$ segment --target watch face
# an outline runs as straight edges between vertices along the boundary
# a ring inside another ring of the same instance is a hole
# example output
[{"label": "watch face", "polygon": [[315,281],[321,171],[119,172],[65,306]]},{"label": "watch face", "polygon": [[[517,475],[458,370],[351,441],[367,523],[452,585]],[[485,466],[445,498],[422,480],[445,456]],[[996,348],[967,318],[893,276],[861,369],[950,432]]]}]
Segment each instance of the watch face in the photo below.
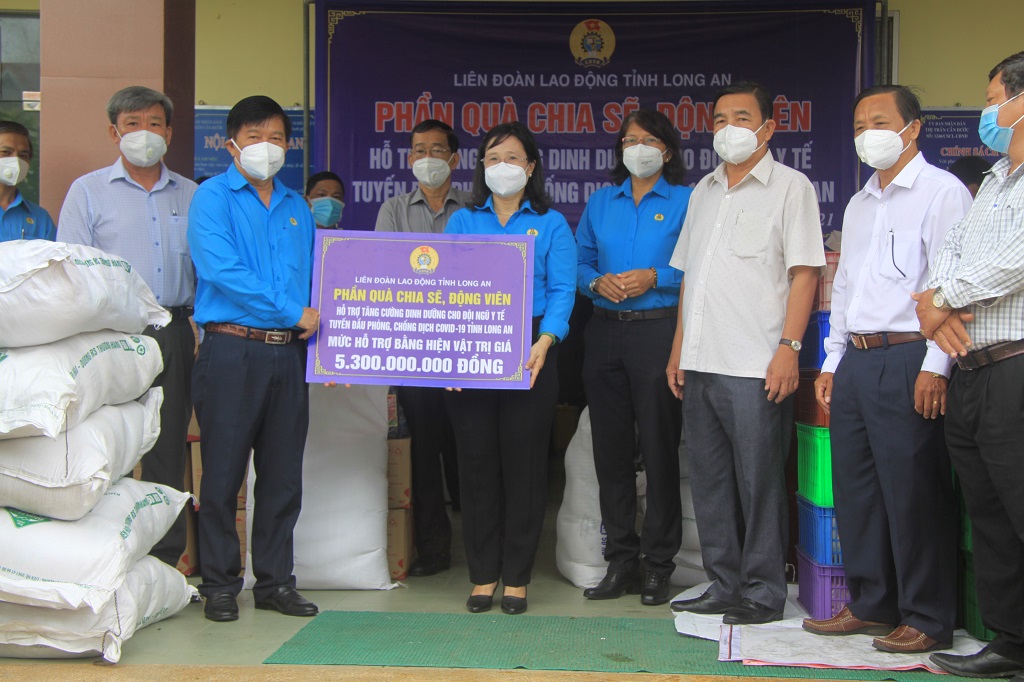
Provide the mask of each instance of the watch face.
[{"label": "watch face", "polygon": [[795,351],[800,351],[802,348],[802,342],[798,340],[795,340],[791,342],[791,348]]},{"label": "watch face", "polygon": [[942,292],[937,290],[933,295],[933,305],[937,308],[941,308],[945,307],[945,300],[944,296]]}]

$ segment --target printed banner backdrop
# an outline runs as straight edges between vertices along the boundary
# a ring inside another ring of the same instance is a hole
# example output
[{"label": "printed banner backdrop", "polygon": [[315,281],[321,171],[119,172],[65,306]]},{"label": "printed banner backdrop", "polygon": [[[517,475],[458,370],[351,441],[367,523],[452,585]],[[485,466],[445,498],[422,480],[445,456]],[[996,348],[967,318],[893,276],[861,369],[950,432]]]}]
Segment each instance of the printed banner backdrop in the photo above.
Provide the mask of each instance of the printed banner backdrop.
[{"label": "printed banner backdrop", "polygon": [[971,156],[979,156],[992,165],[1003,156],[986,146],[981,141],[978,132],[978,125],[982,109],[934,109],[930,108],[923,111],[923,128],[918,140],[919,148],[930,163],[946,170],[958,159]]},{"label": "printed banner backdrop", "polygon": [[[197,105],[195,109],[194,166],[194,177],[213,176],[224,172],[233,160],[226,148],[230,143],[226,133],[226,119],[231,107],[203,105]],[[285,111],[291,122],[292,132],[289,142],[289,150],[286,154],[284,166],[278,176],[286,186],[304,194],[303,152],[304,130],[302,109],[295,107],[284,107]],[[311,129],[315,131],[312,112],[310,118]]]},{"label": "printed banner backdrop", "polygon": [[321,382],[472,388],[530,389],[530,371],[524,368],[532,334],[533,237],[494,235],[436,235],[318,230],[311,305],[321,312],[319,331],[308,347],[307,382]]},{"label": "printed banner backdrop", "polygon": [[818,2],[604,3],[587,6],[569,3],[375,2],[368,0],[318,0],[316,24],[316,109],[323,124],[315,132],[315,166],[337,171],[347,182],[346,227],[372,230],[381,202],[416,188],[407,157],[411,129],[424,118],[438,118],[452,125],[461,140],[461,159],[452,177],[455,185],[469,190],[481,135],[499,122],[519,119],[535,133],[542,152],[546,185],[558,208],[575,228],[589,194],[608,183],[616,136],[624,116],[637,108],[656,108],[666,114],[678,129],[691,185],[719,163],[712,149],[712,98],[720,86],[748,79],[759,81],[773,93],[777,130],[770,146],[778,160],[807,174],[819,191],[824,233],[837,228],[847,201],[858,188],[858,165],[850,133],[852,102],[862,83],[872,81],[874,0],[835,0]]}]

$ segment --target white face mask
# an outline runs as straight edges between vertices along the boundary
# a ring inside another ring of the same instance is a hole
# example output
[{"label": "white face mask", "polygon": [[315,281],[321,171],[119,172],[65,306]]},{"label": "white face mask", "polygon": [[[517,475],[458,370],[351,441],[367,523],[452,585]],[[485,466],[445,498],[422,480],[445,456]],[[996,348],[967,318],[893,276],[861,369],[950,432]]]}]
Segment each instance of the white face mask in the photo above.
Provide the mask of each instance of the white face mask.
[{"label": "white face mask", "polygon": [[11,186],[15,186],[23,181],[28,174],[29,164],[19,157],[12,156],[0,158],[0,184]]},{"label": "white face mask", "polygon": [[623,149],[623,162],[628,171],[633,175],[639,178],[646,178],[655,174],[663,167],[665,154],[655,147],[641,144],[637,144]]},{"label": "white face mask", "polygon": [[727,125],[715,133],[714,137],[713,146],[717,154],[727,163],[736,164],[742,163],[765,144],[758,145],[756,135],[766,124],[767,120],[755,132],[745,128],[731,125]]},{"label": "white face mask", "polygon": [[902,154],[910,145],[904,145],[900,136],[911,124],[907,124],[900,132],[873,129],[864,131],[854,139],[854,143],[857,154],[861,161],[878,170],[887,170],[896,164]]},{"label": "white face mask", "polygon": [[121,140],[119,146],[122,153],[131,164],[140,167],[150,167],[160,162],[161,158],[166,154],[167,146],[164,137],[148,130],[132,131],[122,136],[118,133]]},{"label": "white face mask", "polygon": [[520,166],[503,162],[485,168],[485,182],[494,194],[501,197],[509,197],[515,195],[525,187],[528,179],[524,168]]},{"label": "white face mask", "polygon": [[416,178],[423,186],[431,189],[439,187],[449,178],[451,172],[451,168],[448,161],[427,156],[418,160],[413,163],[412,168],[413,173]]},{"label": "white face mask", "polygon": [[239,163],[246,173],[257,180],[266,180],[272,178],[284,165],[285,150],[279,146],[265,141],[248,145],[244,148],[240,148],[232,138],[231,143],[240,151]]}]

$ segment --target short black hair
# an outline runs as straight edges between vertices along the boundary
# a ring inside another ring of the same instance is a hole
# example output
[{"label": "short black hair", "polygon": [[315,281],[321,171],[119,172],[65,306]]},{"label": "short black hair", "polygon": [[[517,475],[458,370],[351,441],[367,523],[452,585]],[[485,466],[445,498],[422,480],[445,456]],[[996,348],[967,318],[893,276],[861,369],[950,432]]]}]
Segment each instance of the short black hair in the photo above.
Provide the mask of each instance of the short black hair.
[{"label": "short black hair", "polygon": [[678,135],[667,117],[660,112],[652,109],[640,109],[626,116],[618,133],[615,146],[616,163],[611,172],[612,180],[617,184],[621,184],[631,175],[623,162],[623,147],[622,140],[631,124],[635,124],[663,142],[671,155],[662,168],[662,175],[670,185],[679,185],[683,183],[686,169],[682,158]]},{"label": "short black hair", "polygon": [[341,185],[343,194],[345,189],[344,184],[340,177],[332,171],[321,171],[310,176],[306,183],[305,194],[307,197],[319,182],[326,180],[332,180],[337,182]]},{"label": "short black hair", "polygon": [[1019,94],[1024,88],[1024,50],[1005,58],[990,71],[989,76],[990,81],[998,75],[1002,74],[1001,80],[1008,96],[1013,96]]},{"label": "short black hair", "polygon": [[426,119],[415,126],[412,131],[410,139],[410,145],[412,144],[412,136],[434,130],[442,131],[446,136],[449,149],[454,153],[458,151],[460,146],[458,138],[451,126],[444,122],[436,119]]},{"label": "short black hair", "polygon": [[713,103],[713,108],[717,107],[717,102],[724,96],[736,94],[752,94],[755,98],[759,106],[764,122],[773,118],[773,108],[772,97],[768,90],[757,82],[751,81],[739,81],[739,82],[725,86],[716,92]]},{"label": "short black hair", "polygon": [[34,157],[34,149],[30,134],[27,128],[21,123],[14,121],[8,121],[0,121],[0,134],[16,134],[24,136],[28,142],[30,158]]},{"label": "short black hair", "polygon": [[991,169],[991,163],[979,156],[967,156],[959,159],[948,167],[948,171],[959,179],[965,186],[975,184],[980,186],[984,179],[984,174]]},{"label": "short black hair", "polygon": [[279,116],[283,122],[286,137],[291,138],[291,122],[280,105],[274,100],[269,97],[261,95],[257,95],[244,98],[234,105],[227,115],[226,130],[227,136],[233,140],[244,124],[259,124]]},{"label": "short black hair", "polygon": [[862,90],[854,100],[853,109],[855,111],[860,102],[868,97],[884,94],[893,94],[900,115],[904,124],[909,124],[915,120],[922,120],[922,110],[919,98],[911,89],[904,85],[886,84],[873,86]]},{"label": "short black hair", "polygon": [[540,214],[545,214],[551,205],[551,199],[545,194],[541,159],[538,147],[532,134],[524,124],[517,121],[497,125],[485,134],[479,147],[476,167],[474,172],[472,202],[473,208],[483,206],[492,193],[485,180],[484,158],[487,150],[511,137],[520,141],[526,153],[528,162],[534,163],[535,167],[525,187],[525,199],[529,200],[533,209]]}]

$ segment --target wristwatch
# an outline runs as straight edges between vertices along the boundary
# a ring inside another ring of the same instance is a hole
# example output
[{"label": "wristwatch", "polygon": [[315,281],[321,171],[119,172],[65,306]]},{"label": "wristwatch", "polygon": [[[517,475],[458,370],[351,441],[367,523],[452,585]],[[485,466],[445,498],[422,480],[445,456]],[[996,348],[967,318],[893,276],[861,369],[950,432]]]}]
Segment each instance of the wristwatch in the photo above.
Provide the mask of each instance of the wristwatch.
[{"label": "wristwatch", "polygon": [[782,338],[779,343],[779,345],[784,345],[789,347],[795,352],[799,352],[802,348],[802,342],[799,340],[793,340],[785,338]]},{"label": "wristwatch", "polygon": [[947,309],[950,307],[947,302],[945,296],[940,288],[936,288],[933,294],[932,301],[935,308],[940,309]]},{"label": "wristwatch", "polygon": [[595,292],[596,288],[596,286],[601,277],[602,276],[599,276],[595,278],[589,283],[589,289],[591,292]]}]

